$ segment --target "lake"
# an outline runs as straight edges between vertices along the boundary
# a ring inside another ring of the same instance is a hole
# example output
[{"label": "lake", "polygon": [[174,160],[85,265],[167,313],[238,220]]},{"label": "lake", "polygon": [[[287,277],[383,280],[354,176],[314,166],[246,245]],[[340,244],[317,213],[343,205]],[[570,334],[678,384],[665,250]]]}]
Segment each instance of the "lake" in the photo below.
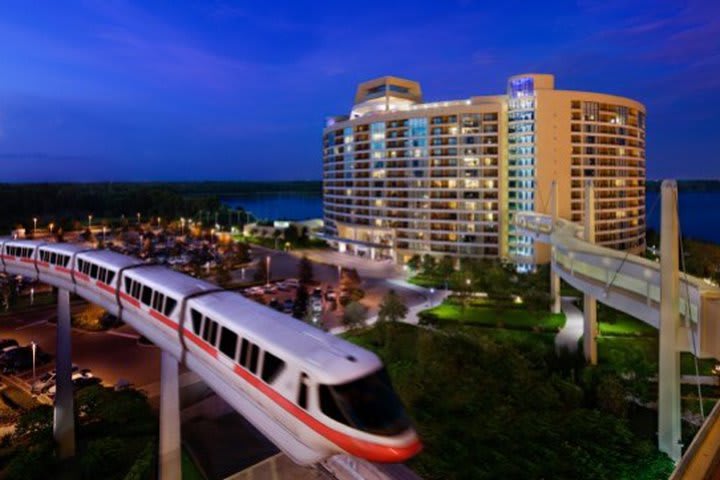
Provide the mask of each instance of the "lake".
[{"label": "lake", "polygon": [[[322,196],[316,193],[281,192],[279,193],[262,193],[225,197],[221,199],[224,204],[231,207],[242,207],[251,212],[256,218],[267,219],[303,220],[322,217]],[[679,192],[680,223],[683,235],[720,244],[720,192]],[[647,222],[649,226],[659,232],[660,208],[659,193],[649,192],[647,196]]]},{"label": "lake", "polygon": [[233,208],[241,207],[258,219],[273,220],[304,220],[316,218],[322,218],[322,196],[318,193],[292,192],[278,192],[276,193],[263,193],[240,195],[220,198],[223,204]]}]

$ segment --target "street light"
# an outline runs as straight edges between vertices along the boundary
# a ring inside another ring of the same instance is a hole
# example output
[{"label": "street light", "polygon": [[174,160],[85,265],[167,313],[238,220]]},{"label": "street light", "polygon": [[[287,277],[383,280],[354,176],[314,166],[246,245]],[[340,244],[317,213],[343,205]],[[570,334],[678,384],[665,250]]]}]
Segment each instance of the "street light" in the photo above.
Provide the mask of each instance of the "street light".
[{"label": "street light", "polygon": [[140,224],[141,218],[141,214],[138,212],[137,214],[136,212],[137,222],[139,226]]},{"label": "street light", "polygon": [[37,224],[37,217],[33,217],[33,221],[34,225],[33,230],[33,236],[36,236]]},{"label": "street light", "polygon": [[48,225],[50,234],[54,233],[53,232],[54,227],[54,223],[51,223]]},{"label": "street light", "polygon": [[102,234],[103,244],[106,240],[106,228],[104,225],[102,228]]},{"label": "street light", "polygon": [[266,271],[267,269],[266,276],[266,285],[269,286],[270,282],[270,276],[271,278],[270,272],[271,262],[271,258],[268,254],[268,256],[266,256]]},{"label": "street light", "polygon": [[30,293],[30,304],[33,305],[34,303],[34,288],[31,288]]},{"label": "street light", "polygon": [[337,265],[338,275],[338,283],[340,283],[342,276],[342,267],[341,265]]},{"label": "street light", "polygon": [[185,218],[181,217],[180,221],[181,223],[181,236],[185,235],[184,234]]},{"label": "street light", "polygon": [[88,215],[88,229],[91,230],[91,224],[93,216],[94,215]]},{"label": "street light", "polygon": [[36,354],[37,344],[33,341],[31,341],[32,353],[32,360],[33,380],[33,384],[36,378]]}]

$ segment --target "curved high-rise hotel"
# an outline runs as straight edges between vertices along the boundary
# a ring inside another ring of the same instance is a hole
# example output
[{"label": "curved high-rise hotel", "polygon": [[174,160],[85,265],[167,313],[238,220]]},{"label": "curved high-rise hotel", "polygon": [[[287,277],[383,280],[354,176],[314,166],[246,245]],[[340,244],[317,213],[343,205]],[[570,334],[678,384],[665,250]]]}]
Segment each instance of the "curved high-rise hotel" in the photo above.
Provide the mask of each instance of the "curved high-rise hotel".
[{"label": "curved high-rise hotel", "polygon": [[548,261],[548,248],[516,233],[509,221],[515,211],[551,212],[552,182],[556,182],[558,215],[577,222],[582,222],[585,180],[593,180],[596,202],[596,243],[618,249],[641,253],[645,245],[645,107],[636,101],[612,95],[555,89],[553,75],[528,74],[510,77],[505,95],[480,96],[459,100],[424,103],[419,83],[395,77],[385,77],[360,84],[351,114],[329,118],[323,136],[323,188],[325,236],[338,249],[376,258],[392,258],[402,263],[415,254],[460,257],[500,257],[525,265]]}]

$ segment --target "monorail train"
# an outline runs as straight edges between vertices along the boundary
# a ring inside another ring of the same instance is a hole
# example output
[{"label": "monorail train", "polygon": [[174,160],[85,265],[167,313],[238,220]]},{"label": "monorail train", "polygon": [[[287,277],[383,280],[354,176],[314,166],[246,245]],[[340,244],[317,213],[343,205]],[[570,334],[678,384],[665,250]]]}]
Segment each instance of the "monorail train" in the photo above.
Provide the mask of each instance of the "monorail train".
[{"label": "monorail train", "polygon": [[206,383],[298,464],[311,464],[338,453],[345,453],[375,462],[402,462],[420,452],[421,444],[377,356],[366,350],[214,285],[168,269],[106,250],[86,249],[78,245],[0,239],[0,256],[3,272],[23,275],[72,292],[108,310],[200,375]]}]

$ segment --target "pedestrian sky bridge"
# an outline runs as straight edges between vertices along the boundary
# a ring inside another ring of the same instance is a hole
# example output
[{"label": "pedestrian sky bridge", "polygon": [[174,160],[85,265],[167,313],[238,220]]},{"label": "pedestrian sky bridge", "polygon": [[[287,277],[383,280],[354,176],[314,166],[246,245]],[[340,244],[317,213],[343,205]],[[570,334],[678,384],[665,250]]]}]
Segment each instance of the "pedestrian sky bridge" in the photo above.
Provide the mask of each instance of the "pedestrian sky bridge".
[{"label": "pedestrian sky bridge", "polygon": [[551,294],[553,298],[553,310],[560,311],[560,279],[584,293],[584,321],[583,350],[589,364],[597,363],[597,345],[596,301],[600,302],[631,315],[659,329],[659,384],[658,413],[659,417],[658,448],[679,464],[672,478],[693,479],[710,478],[720,463],[720,411],[715,408],[685,455],[681,459],[680,352],[689,352],[697,357],[720,359],[720,288],[706,280],[688,275],[680,271],[680,244],[677,207],[677,189],[674,181],[665,181],[662,187],[662,211],[660,261],[653,260],[594,244],[594,195],[592,183],[585,186],[585,225],[579,225],[558,217],[556,205],[552,205],[552,213],[518,212],[514,215],[513,224],[519,235],[527,236],[538,242],[551,245]]}]

